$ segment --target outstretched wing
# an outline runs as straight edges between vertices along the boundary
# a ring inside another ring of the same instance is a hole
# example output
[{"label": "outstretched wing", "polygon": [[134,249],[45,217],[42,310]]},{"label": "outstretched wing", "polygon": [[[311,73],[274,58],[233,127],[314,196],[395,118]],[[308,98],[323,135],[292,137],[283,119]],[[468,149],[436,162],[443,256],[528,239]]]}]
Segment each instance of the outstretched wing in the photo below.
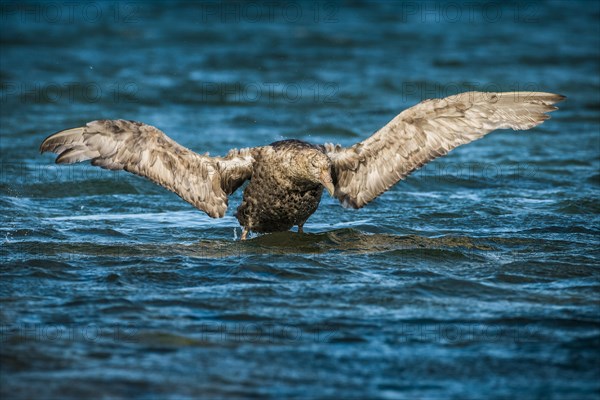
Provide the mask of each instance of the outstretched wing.
[{"label": "outstretched wing", "polygon": [[348,148],[330,144],[325,145],[326,152],[332,161],[333,167],[332,175],[335,186],[335,196],[345,206],[360,208],[387,190],[396,183],[429,161],[446,154],[454,148],[480,138],[493,130],[511,128],[515,130],[529,129],[540,124],[550,117],[546,113],[556,110],[553,104],[564,99],[561,95],[538,92],[509,92],[499,93],[467,92],[441,99],[426,100],[404,111],[369,138]]},{"label": "outstretched wing", "polygon": [[223,217],[227,208],[227,196],[237,189],[243,182],[251,177],[253,160],[252,149],[233,150],[225,157],[210,157],[198,154],[178,144],[157,128],[138,122],[122,120],[100,120],[89,122],[86,126],[61,131],[50,136],[40,145],[41,153],[48,151],[58,154],[56,163],[72,163],[90,160],[92,165],[113,170],[124,170],[145,177],[175,193],[183,199],[214,218]]}]

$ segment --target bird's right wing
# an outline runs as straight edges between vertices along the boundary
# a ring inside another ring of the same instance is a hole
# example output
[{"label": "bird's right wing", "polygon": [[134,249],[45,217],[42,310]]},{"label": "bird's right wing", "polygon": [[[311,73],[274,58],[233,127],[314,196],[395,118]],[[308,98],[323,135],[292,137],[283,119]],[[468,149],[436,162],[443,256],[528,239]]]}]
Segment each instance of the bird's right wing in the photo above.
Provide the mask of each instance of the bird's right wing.
[{"label": "bird's right wing", "polygon": [[122,120],[100,120],[90,122],[85,126],[61,131],[50,136],[39,146],[42,153],[48,151],[58,154],[56,163],[72,163],[90,160],[92,165],[113,170],[124,170],[147,178],[175,193],[183,199],[214,218],[223,217],[227,208],[227,196],[237,189],[243,182],[251,177],[253,164],[252,149],[231,150],[226,157],[213,157],[198,154],[178,144],[155,127],[138,122]]},{"label": "bird's right wing", "polygon": [[419,167],[459,146],[480,138],[493,130],[511,128],[515,130],[529,129],[540,124],[550,116],[546,113],[558,109],[552,105],[565,97],[551,93],[533,92],[509,92],[499,93],[467,92],[441,99],[426,100],[402,112],[386,125],[370,137],[365,140],[347,148],[330,144],[325,144],[325,150],[332,162],[332,175],[335,187],[334,195],[345,206],[360,208],[378,196]]}]

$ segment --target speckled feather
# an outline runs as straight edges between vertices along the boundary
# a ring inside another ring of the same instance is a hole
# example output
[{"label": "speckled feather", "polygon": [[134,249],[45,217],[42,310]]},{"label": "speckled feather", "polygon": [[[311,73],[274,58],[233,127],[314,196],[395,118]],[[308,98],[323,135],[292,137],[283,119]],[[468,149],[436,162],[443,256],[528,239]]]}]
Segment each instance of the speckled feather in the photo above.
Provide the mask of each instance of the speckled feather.
[{"label": "speckled feather", "polygon": [[239,207],[236,215],[241,225],[253,231],[260,232],[266,232],[285,231],[297,225],[302,226],[306,221],[318,208],[323,190],[320,184],[295,178],[293,174],[293,168],[298,157],[303,158],[311,154],[325,154],[322,147],[297,140],[287,140],[273,143],[269,146],[258,148],[254,153],[255,162],[251,181],[245,189],[242,203]]},{"label": "speckled feather", "polygon": [[564,100],[563,96],[549,93],[531,92],[491,93],[468,92],[442,99],[426,100],[404,111],[366,140],[347,148],[331,144],[319,146],[296,140],[279,141],[266,146],[230,151],[224,158],[198,154],[178,144],[156,128],[139,122],[120,120],[94,120],[85,126],[61,131],[48,137],[41,145],[40,150],[58,153],[56,163],[70,163],[91,160],[92,165],[114,170],[125,170],[147,178],[172,191],[191,204],[214,218],[223,217],[227,208],[227,196],[249,180],[236,216],[244,229],[259,232],[285,231],[296,225],[301,226],[317,210],[324,186],[318,178],[318,171],[324,169],[333,181],[334,195],[346,207],[361,208],[419,167],[461,145],[480,138],[496,129],[528,130],[549,118],[548,113],[557,109],[552,104]]}]

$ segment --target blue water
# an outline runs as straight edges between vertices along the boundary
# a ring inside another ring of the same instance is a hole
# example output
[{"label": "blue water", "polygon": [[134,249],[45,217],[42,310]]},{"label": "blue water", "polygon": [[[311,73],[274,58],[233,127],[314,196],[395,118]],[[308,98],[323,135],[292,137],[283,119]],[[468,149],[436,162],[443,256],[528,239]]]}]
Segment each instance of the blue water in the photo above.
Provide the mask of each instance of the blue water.
[{"label": "blue water", "polygon": [[[591,399],[600,397],[600,203],[600,7],[597,2],[551,2],[351,3],[192,3],[0,3],[0,143],[1,159],[0,392],[3,399],[168,398],[448,398]],[[440,97],[468,90],[542,90],[568,96],[549,121],[529,132],[500,131],[434,161],[361,210],[346,210],[325,194],[319,209],[305,227],[307,234],[279,233],[239,242],[240,229],[233,213],[241,198],[241,189],[232,197],[226,218],[214,221],[169,192],[138,177],[97,169],[87,165],[55,166],[51,156],[38,154],[39,143],[50,133],[100,118],[126,118],[154,124],[180,143],[199,152],[224,155],[229,148],[261,145],[285,138],[350,145],[369,135],[405,108],[429,97]]]}]

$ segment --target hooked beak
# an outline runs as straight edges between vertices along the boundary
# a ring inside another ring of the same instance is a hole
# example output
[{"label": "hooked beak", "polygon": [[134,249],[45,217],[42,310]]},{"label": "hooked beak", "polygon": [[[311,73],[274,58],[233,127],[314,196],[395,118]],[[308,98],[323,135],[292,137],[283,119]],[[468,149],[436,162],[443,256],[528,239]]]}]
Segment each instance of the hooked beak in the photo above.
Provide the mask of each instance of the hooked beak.
[{"label": "hooked beak", "polygon": [[326,188],[329,193],[331,197],[334,197],[335,187],[334,187],[330,173],[328,170],[323,170],[321,173],[320,177],[320,181],[325,188]]}]

